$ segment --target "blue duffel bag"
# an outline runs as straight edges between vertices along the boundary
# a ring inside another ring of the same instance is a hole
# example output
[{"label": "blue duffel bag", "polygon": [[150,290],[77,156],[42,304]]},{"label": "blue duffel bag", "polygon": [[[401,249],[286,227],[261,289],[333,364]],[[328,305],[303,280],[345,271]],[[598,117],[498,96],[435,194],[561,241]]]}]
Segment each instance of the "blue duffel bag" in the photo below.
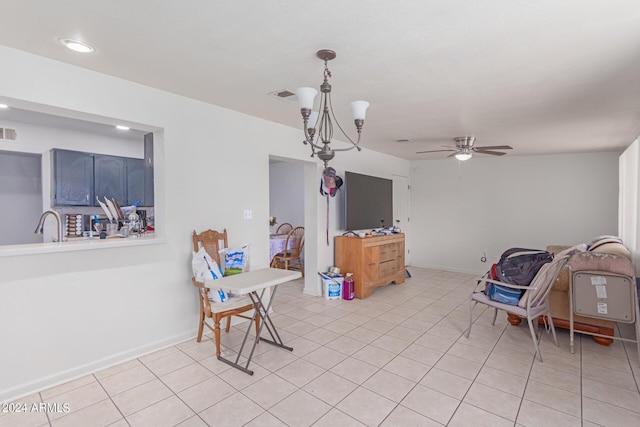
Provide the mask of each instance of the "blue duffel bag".
[{"label": "blue duffel bag", "polygon": [[522,293],[520,289],[514,289],[499,285],[491,283],[487,285],[486,292],[490,299],[499,302],[510,305],[518,305],[519,300],[521,297]]}]

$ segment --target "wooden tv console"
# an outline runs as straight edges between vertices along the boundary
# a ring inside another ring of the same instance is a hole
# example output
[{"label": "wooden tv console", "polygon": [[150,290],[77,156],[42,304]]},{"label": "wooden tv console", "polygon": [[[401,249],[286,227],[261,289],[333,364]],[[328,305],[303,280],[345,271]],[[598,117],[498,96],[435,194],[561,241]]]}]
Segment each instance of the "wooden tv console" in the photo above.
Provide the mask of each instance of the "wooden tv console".
[{"label": "wooden tv console", "polygon": [[405,234],[399,233],[390,235],[367,237],[363,238],[340,236],[335,237],[335,264],[340,270],[342,274],[353,273],[355,285],[355,297],[361,299],[369,297],[375,289],[393,282],[397,284],[405,283],[405,265],[404,261],[405,247]]}]

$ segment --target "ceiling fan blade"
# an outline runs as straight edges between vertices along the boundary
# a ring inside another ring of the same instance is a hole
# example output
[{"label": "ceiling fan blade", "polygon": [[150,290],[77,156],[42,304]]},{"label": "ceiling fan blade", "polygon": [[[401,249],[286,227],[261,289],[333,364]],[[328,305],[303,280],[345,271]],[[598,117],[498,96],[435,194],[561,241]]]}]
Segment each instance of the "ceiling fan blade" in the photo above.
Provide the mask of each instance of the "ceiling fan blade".
[{"label": "ceiling fan blade", "polygon": [[514,149],[510,146],[506,145],[503,145],[499,146],[477,146],[473,148],[476,150],[501,150]]},{"label": "ceiling fan blade", "polygon": [[459,153],[457,151],[447,156],[447,158],[449,158],[453,157],[457,154]]},{"label": "ceiling fan blade", "polygon": [[474,150],[476,153],[481,154],[485,154],[499,156],[505,155],[507,153],[495,151],[475,150]]},{"label": "ceiling fan blade", "polygon": [[429,153],[438,152],[454,151],[458,151],[453,149],[448,149],[446,150],[436,150],[420,151],[415,153],[418,154]]}]

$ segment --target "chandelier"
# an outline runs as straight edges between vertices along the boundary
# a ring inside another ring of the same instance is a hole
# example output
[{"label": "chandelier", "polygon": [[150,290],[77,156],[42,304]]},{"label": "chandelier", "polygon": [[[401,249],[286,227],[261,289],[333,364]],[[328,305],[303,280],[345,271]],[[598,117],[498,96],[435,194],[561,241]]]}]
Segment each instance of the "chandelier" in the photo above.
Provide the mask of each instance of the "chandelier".
[{"label": "chandelier", "polygon": [[[304,131],[305,139],[303,143],[311,146],[311,157],[316,156],[324,162],[325,170],[329,161],[333,159],[337,151],[347,151],[357,147],[358,152],[362,149],[359,145],[363,125],[369,103],[365,101],[355,101],[350,103],[351,108],[357,132],[357,138],[355,142],[345,133],[335,117],[331,101],[331,92],[332,88],[329,80],[331,73],[327,65],[328,61],[333,60],[336,56],[336,52],[326,49],[317,51],[316,56],[325,62],[324,80],[320,87],[321,94],[319,112],[313,111],[314,101],[318,91],[310,87],[301,87],[295,90],[299,103],[300,109],[304,124]],[[331,148],[330,144],[333,137],[333,124],[332,119],[343,134],[352,145],[347,148]]]}]

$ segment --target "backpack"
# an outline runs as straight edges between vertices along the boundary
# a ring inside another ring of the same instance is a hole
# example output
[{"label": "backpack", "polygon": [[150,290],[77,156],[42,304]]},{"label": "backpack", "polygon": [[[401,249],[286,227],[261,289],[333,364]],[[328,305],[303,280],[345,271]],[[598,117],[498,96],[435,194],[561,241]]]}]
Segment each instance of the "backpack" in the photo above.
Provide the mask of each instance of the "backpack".
[{"label": "backpack", "polygon": [[497,280],[514,285],[524,286],[528,286],[543,265],[553,260],[553,255],[546,251],[542,250],[518,248],[511,248],[503,253],[496,267]]},{"label": "backpack", "polygon": [[[487,274],[488,278],[510,284],[521,286],[528,286],[543,265],[549,262],[553,259],[553,255],[546,251],[542,250],[518,248],[511,248],[504,252],[497,264],[495,264]],[[513,289],[495,284],[488,283],[484,291],[490,299],[512,305],[517,305],[520,298],[525,290]]]}]

